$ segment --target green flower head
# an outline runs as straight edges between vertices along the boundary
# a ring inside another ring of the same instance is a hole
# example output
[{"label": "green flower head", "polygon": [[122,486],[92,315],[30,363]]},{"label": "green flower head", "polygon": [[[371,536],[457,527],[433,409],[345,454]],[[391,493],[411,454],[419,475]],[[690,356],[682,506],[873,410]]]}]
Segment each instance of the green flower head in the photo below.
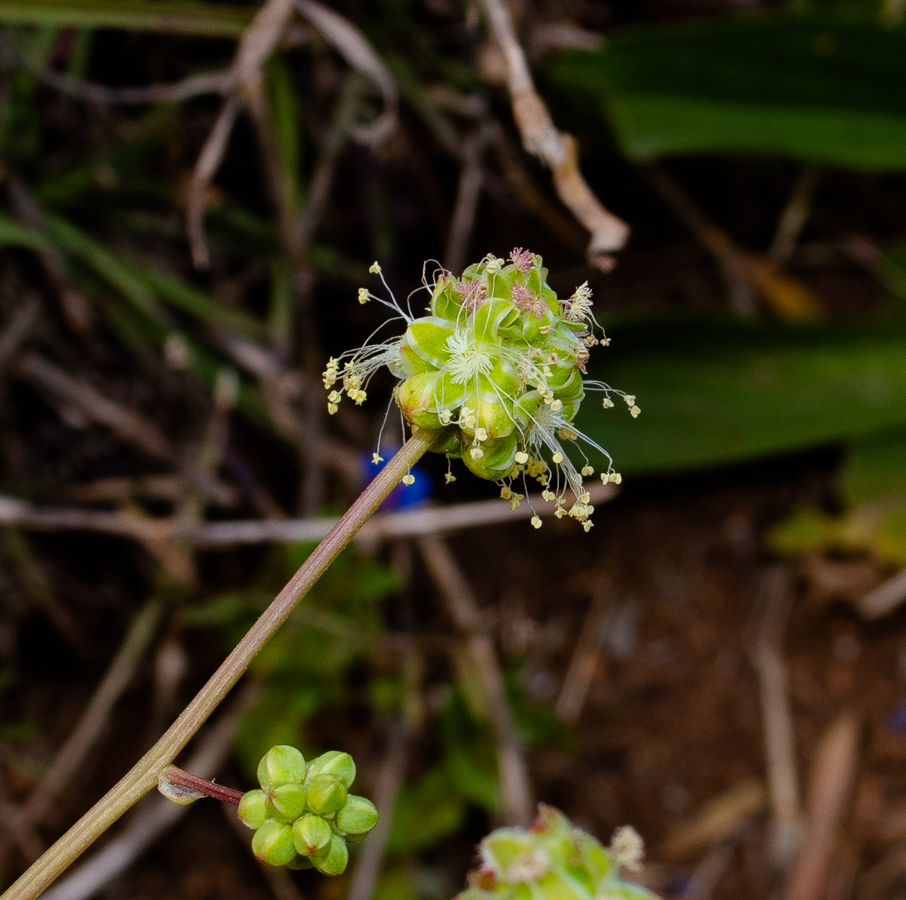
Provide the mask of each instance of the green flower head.
[{"label": "green flower head", "polygon": [[503,828],[493,832],[481,842],[479,850],[479,867],[468,875],[468,888],[457,896],[457,900],[657,900],[656,896],[646,889],[622,877],[621,868],[637,869],[641,853],[641,841],[632,829],[619,829],[610,847],[606,848],[592,836],[577,828],[560,812],[542,803],[537,821],[528,829]]},{"label": "green flower head", "polygon": [[[517,490],[533,478],[543,486],[542,498],[555,504],[555,515],[575,517],[588,531],[593,510],[583,479],[596,473],[584,450],[588,447],[608,460],[600,477],[604,483],[621,481],[607,452],[572,425],[588,390],[602,391],[604,408],[614,407],[613,396],[623,399],[634,417],[640,413],[634,397],[584,377],[591,347],[608,343],[591,312],[591,291],[585,283],[566,299],[559,299],[548,285],[540,256],[518,248],[505,260],[490,255],[466,269],[461,278],[441,269],[426,287],[431,295],[427,316],[415,317],[395,301],[385,301],[360,288],[359,301],[375,300],[391,308],[407,327],[401,338],[366,345],[329,361],[324,377],[330,413],[335,413],[344,394],[358,405],[365,401],[367,384],[374,373],[385,366],[400,380],[395,389],[395,400],[410,427],[436,433],[435,447],[451,458],[459,458],[477,476],[500,483],[502,496],[516,509],[525,495]],[[568,443],[578,447],[572,458],[563,447]],[[539,528],[542,520],[535,516],[531,523]],[[567,507],[567,488],[574,497]],[[581,456],[584,464],[576,464],[574,456]],[[381,274],[375,262],[370,271]]]}]

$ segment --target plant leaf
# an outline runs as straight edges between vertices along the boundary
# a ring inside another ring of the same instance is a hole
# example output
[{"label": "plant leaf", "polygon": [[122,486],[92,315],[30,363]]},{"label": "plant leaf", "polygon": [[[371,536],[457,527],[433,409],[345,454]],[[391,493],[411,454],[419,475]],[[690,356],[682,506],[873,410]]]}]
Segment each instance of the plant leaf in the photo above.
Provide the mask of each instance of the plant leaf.
[{"label": "plant leaf", "polygon": [[906,30],[889,29],[869,20],[852,20],[815,12],[720,18],[671,26],[637,28],[612,35],[602,51],[574,51],[561,57],[553,70],[557,83],[610,121],[627,156],[647,161],[670,154],[711,152],[780,155],[812,162],[875,170],[906,168],[906,93],[900,87],[902,63],[906,55]]}]

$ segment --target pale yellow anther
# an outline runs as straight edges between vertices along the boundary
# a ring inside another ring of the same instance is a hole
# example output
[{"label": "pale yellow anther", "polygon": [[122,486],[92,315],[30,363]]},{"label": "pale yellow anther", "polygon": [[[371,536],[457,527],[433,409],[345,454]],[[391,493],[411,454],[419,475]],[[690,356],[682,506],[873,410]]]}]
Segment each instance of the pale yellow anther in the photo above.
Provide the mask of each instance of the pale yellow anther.
[{"label": "pale yellow anther", "polygon": [[623,396],[623,399],[630,407],[634,405],[636,401],[636,396],[627,394]]},{"label": "pale yellow anther", "polygon": [[630,413],[633,418],[637,418],[642,410],[637,405],[633,405],[630,409]]},{"label": "pale yellow anther", "polygon": [[448,409],[443,409],[439,416],[440,421],[442,425],[449,425],[452,419],[452,412]]},{"label": "pale yellow anther", "polygon": [[605,409],[612,408],[614,407],[614,402],[608,397],[604,397],[602,404]]},{"label": "pale yellow anther", "polygon": [[358,300],[360,304],[364,304],[368,302],[370,298],[369,291],[365,288],[358,288]]},{"label": "pale yellow anther", "polygon": [[482,442],[488,440],[488,433],[485,427],[480,427],[475,430],[475,434],[474,436],[476,440]]},{"label": "pale yellow anther", "polygon": [[583,477],[587,477],[594,474],[594,468],[590,465],[586,465],[581,469],[581,473]]},{"label": "pale yellow anther", "polygon": [[559,451],[553,454],[552,460],[554,464],[558,464],[562,463],[564,458],[562,452],[561,454]]},{"label": "pale yellow anther", "polygon": [[500,495],[502,499],[510,499],[512,496],[512,491],[509,487],[505,486],[501,488]]},{"label": "pale yellow anther", "polygon": [[484,454],[483,450],[479,447],[474,446],[469,450],[469,454],[472,459],[476,461],[483,458]]},{"label": "pale yellow anther", "polygon": [[338,410],[338,405],[335,403],[328,403],[328,411],[330,415],[335,415]]},{"label": "pale yellow anther", "polygon": [[585,492],[580,495],[578,499],[582,504],[587,505],[590,501],[590,494],[587,492]]},{"label": "pale yellow anther", "polygon": [[587,519],[587,520],[583,521],[582,524],[583,529],[586,533],[590,531],[593,526],[593,521]]},{"label": "pale yellow anther", "polygon": [[557,412],[561,410],[563,406],[562,400],[556,399],[551,401],[550,407],[553,412]]},{"label": "pale yellow anther", "polygon": [[374,452],[372,456],[372,464],[377,465],[385,460],[378,452]]},{"label": "pale yellow anther", "polygon": [[332,403],[337,403],[341,400],[342,396],[340,392],[333,390],[328,396],[328,400]]},{"label": "pale yellow anther", "polygon": [[536,529],[541,528],[542,524],[542,520],[536,515],[532,517],[531,522],[532,526]]},{"label": "pale yellow anther", "polygon": [[547,489],[542,492],[542,498],[546,501],[550,501],[554,500],[555,496],[554,492]]},{"label": "pale yellow anther", "polygon": [[515,462],[521,465],[523,465],[527,463],[529,459],[528,453],[524,451],[518,451],[515,455]]},{"label": "pale yellow anther", "polygon": [[445,475],[445,480],[447,484],[449,484],[456,481],[456,477],[450,472],[446,472]]},{"label": "pale yellow anther", "polygon": [[378,262],[376,260],[369,268],[369,273],[374,274],[381,274],[381,268]]},{"label": "pale yellow anther", "polygon": [[408,473],[402,477],[401,481],[404,485],[408,486],[414,483],[416,477],[410,473]]}]

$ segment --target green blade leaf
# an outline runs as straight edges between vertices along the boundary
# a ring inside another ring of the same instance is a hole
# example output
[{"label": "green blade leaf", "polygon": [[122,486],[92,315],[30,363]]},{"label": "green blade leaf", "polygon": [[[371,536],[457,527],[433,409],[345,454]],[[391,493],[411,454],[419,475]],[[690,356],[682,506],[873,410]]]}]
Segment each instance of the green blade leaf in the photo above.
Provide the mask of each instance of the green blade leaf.
[{"label": "green blade leaf", "polygon": [[586,397],[577,420],[578,427],[611,453],[621,472],[662,472],[729,463],[831,443],[849,443],[863,436],[906,425],[906,326],[889,324],[800,327],[762,326],[727,321],[625,322],[610,329],[615,341],[611,349],[593,354],[589,375],[636,395],[643,414],[634,420],[619,402],[615,409],[603,410],[593,394]]},{"label": "green blade leaf", "polygon": [[555,81],[609,121],[628,157],[647,161],[670,154],[713,152],[788,156],[806,161],[872,170],[906,169],[906,94],[899,85],[906,52],[906,30],[888,29],[870,21],[854,21],[814,13],[733,17],[668,27],[639,28],[614,34],[602,51],[576,51],[563,56],[554,67]]},{"label": "green blade leaf", "polygon": [[10,24],[41,25],[82,28],[118,28],[214,37],[239,37],[251,21],[257,8],[198,2],[194,0],[0,0],[0,22]]}]

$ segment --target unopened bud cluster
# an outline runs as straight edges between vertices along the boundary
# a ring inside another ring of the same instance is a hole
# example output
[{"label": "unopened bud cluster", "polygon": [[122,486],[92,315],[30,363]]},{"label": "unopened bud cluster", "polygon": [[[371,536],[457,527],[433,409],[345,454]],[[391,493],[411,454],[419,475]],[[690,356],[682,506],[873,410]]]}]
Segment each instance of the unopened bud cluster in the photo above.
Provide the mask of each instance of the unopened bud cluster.
[{"label": "unopened bud cluster", "polygon": [[253,854],[263,863],[299,869],[314,867],[325,875],[339,875],[345,870],[348,860],[347,843],[361,841],[378,821],[378,813],[372,801],[348,793],[357,770],[350,754],[330,750],[307,764],[301,752],[291,746],[281,745],[270,749],[260,762],[257,773],[261,789],[246,792],[237,808],[240,820],[255,832],[252,841]]},{"label": "unopened bud cluster", "polygon": [[[442,270],[427,287],[431,293],[429,315],[417,318],[394,303],[376,298],[365,289],[359,291],[360,302],[376,299],[392,308],[407,325],[403,337],[379,344],[372,344],[330,360],[324,375],[330,413],[336,412],[344,394],[356,404],[364,402],[369,378],[384,365],[400,380],[395,391],[396,402],[412,428],[436,433],[434,448],[462,461],[476,476],[501,483],[502,495],[516,509],[525,496],[513,487],[534,479],[542,484],[544,499],[555,503],[555,515],[574,517],[588,530],[593,509],[582,479],[596,473],[581,445],[589,446],[609,461],[600,476],[605,483],[620,481],[605,450],[574,429],[573,421],[588,389],[603,391],[605,408],[614,407],[613,396],[623,399],[633,417],[640,413],[634,397],[584,377],[591,347],[608,343],[591,314],[591,291],[585,283],[566,299],[559,299],[547,283],[547,273],[540,256],[517,248],[507,261],[491,255],[466,269],[460,278]],[[577,442],[577,454],[585,459],[577,466],[561,442]],[[575,495],[567,507],[566,487]]]},{"label": "unopened bud cluster", "polygon": [[620,878],[621,867],[637,868],[641,857],[641,840],[632,829],[619,829],[610,848],[606,848],[592,836],[573,826],[563,814],[551,807],[540,805],[538,818],[529,829],[501,828],[485,838],[480,845],[480,867],[468,875],[468,889],[458,895],[457,900],[591,900],[657,900],[656,896],[641,886]]}]

